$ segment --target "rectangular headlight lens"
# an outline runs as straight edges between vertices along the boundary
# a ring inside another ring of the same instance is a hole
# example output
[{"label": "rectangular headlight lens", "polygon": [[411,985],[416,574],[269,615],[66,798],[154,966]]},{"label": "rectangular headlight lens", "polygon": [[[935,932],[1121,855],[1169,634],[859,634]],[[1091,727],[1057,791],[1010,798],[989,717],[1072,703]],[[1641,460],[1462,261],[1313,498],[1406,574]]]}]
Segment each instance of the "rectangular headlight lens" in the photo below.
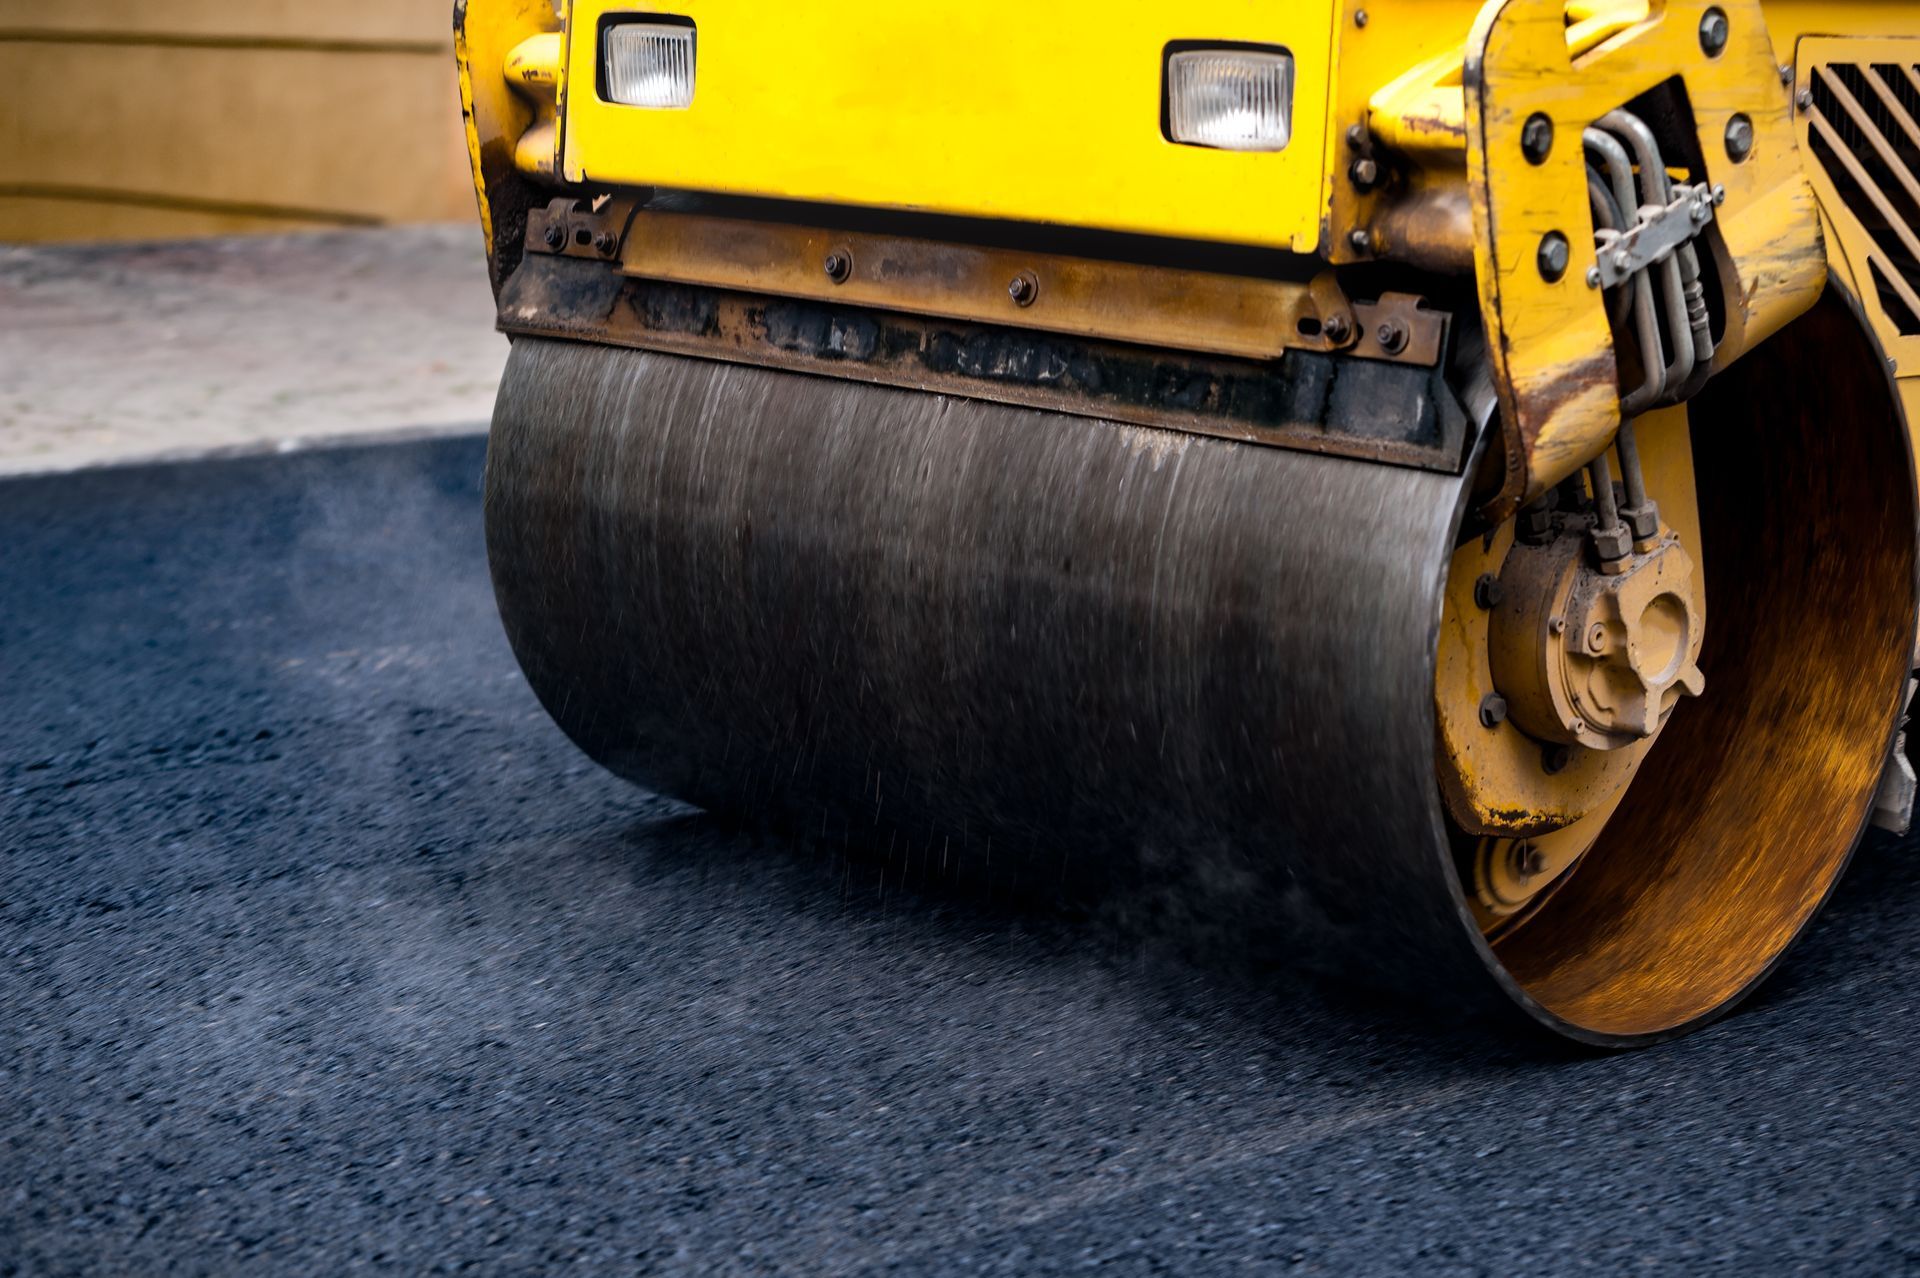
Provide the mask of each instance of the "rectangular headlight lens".
[{"label": "rectangular headlight lens", "polygon": [[1294,62],[1286,50],[1189,49],[1169,54],[1165,68],[1166,116],[1169,140],[1179,143],[1239,151],[1279,151],[1290,139]]},{"label": "rectangular headlight lens", "polygon": [[607,25],[601,33],[605,99],[616,104],[659,109],[687,109],[692,103],[695,85],[695,29],[690,25],[649,22],[625,22]]}]

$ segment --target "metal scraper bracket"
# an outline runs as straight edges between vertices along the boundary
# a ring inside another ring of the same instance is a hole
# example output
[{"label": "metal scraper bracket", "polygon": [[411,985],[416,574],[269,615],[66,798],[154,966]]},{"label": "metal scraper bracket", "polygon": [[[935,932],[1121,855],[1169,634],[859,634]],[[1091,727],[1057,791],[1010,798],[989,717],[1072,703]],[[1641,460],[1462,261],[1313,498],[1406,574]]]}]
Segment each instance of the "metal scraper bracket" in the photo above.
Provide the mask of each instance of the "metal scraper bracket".
[{"label": "metal scraper bracket", "polygon": [[1640,208],[1635,226],[1624,231],[1602,229],[1596,232],[1597,261],[1587,277],[1590,287],[1612,288],[1624,283],[1635,273],[1666,259],[1674,250],[1703,233],[1713,219],[1714,208],[1725,200],[1725,187],[1702,183],[1694,185],[1674,184],[1672,200],[1664,206]]},{"label": "metal scraper bracket", "polygon": [[1255,359],[883,309],[872,306],[710,287],[621,274],[573,234],[553,252],[529,252],[500,291],[499,325],[505,332],[667,352],[1045,409],[1109,421],[1455,473],[1463,467],[1471,433],[1466,413],[1449,382],[1444,358],[1450,317],[1406,295],[1386,294],[1374,303],[1352,303],[1355,329],[1344,352],[1286,349]]}]

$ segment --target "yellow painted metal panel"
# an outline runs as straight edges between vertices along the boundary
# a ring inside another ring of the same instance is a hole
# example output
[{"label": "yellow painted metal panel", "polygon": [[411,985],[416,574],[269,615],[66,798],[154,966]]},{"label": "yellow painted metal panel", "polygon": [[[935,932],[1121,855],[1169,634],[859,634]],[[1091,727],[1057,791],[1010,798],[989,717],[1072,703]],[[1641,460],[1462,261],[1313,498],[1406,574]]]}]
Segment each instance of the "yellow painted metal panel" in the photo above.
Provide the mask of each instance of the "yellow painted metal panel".
[{"label": "yellow painted metal panel", "polygon": [[[894,0],[770,4],[748,0],[576,0],[571,12],[563,166],[570,181],[646,185],[1034,221],[1312,250],[1321,238],[1326,117],[1335,4],[1278,4],[1270,0],[1197,0],[1175,7],[1122,11],[1104,0],[982,0],[966,5],[903,5]],[[1239,41],[1284,46],[1296,62],[1292,141],[1279,153],[1234,153],[1171,144],[1160,131],[1163,49],[1173,40]],[[694,105],[686,111],[658,111],[604,104],[596,92],[597,33],[603,14],[651,12],[679,13],[698,24],[698,71]]]}]

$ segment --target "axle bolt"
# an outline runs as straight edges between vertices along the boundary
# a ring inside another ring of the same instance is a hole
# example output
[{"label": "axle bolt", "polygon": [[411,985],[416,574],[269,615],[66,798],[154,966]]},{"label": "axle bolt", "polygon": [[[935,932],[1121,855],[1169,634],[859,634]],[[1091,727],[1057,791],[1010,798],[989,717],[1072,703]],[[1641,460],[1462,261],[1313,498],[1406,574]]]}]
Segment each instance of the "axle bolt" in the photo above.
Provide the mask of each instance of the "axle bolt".
[{"label": "axle bolt", "polygon": [[844,283],[851,276],[852,262],[851,256],[843,252],[835,251],[828,254],[824,261],[824,271],[829,280],[836,284]]},{"label": "axle bolt", "polygon": [[1728,122],[1725,133],[1725,144],[1727,153],[1730,159],[1737,163],[1744,161],[1751,153],[1754,142],[1753,126],[1749,116],[1743,113],[1734,115]]},{"label": "axle bolt", "polygon": [[1529,163],[1536,166],[1545,162],[1551,151],[1555,131],[1551,119],[1543,113],[1536,112],[1527,119],[1523,127],[1521,141],[1523,155]]},{"label": "axle bolt", "polygon": [[1702,19],[1699,28],[1699,39],[1702,50],[1710,57],[1717,57],[1726,49],[1729,36],[1729,22],[1725,12],[1717,6],[1708,9]]},{"label": "axle bolt", "polygon": [[1024,307],[1032,305],[1037,298],[1039,287],[1037,279],[1030,273],[1023,272],[1012,279],[1008,287],[1008,295],[1015,304]]},{"label": "axle bolt", "polygon": [[1390,318],[1379,325],[1375,334],[1378,345],[1389,355],[1399,355],[1406,347],[1410,339],[1406,324],[1397,318]]},{"label": "axle bolt", "polygon": [[1549,283],[1557,282],[1564,277],[1570,263],[1570,245],[1565,235],[1553,230],[1542,237],[1537,256],[1537,263],[1541,276]]},{"label": "axle bolt", "polygon": [[558,250],[563,246],[566,240],[566,233],[564,228],[557,223],[550,223],[546,228],[544,234],[544,242],[549,249]]},{"label": "axle bolt", "polygon": [[1479,719],[1485,729],[1493,729],[1506,719],[1508,710],[1506,700],[1499,693],[1488,693],[1479,705]]},{"label": "axle bolt", "polygon": [[1504,589],[1497,576],[1491,573],[1484,573],[1477,578],[1474,588],[1474,601],[1480,609],[1490,611],[1502,602],[1504,595]]}]

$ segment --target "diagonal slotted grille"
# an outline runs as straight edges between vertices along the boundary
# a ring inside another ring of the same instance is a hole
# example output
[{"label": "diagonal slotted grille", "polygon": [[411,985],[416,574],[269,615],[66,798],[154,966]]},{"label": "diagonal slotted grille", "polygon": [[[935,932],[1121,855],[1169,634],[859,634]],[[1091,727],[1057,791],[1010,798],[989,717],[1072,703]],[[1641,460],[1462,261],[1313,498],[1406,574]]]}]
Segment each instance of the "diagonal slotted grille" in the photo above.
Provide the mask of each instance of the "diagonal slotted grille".
[{"label": "diagonal slotted grille", "polygon": [[1809,146],[1849,210],[1875,245],[1867,263],[1883,309],[1901,335],[1920,334],[1920,227],[1920,67],[1907,63],[1832,62],[1812,68]]}]

